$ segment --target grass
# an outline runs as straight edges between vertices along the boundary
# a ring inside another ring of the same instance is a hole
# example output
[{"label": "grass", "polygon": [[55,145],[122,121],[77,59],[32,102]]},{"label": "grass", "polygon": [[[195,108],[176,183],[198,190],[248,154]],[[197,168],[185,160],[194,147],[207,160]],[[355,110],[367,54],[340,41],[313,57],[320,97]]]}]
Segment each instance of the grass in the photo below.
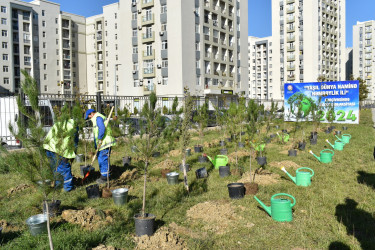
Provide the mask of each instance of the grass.
[{"label": "grass", "polygon": [[[316,172],[310,187],[297,187],[279,168],[267,166],[266,169],[281,176],[279,182],[269,185],[260,185],[257,197],[269,206],[272,194],[281,193],[288,193],[294,196],[297,202],[293,212],[293,221],[289,223],[274,222],[250,195],[240,200],[229,200],[226,184],[240,180],[239,176],[220,178],[217,170],[213,170],[210,163],[201,164],[197,163],[198,154],[193,154],[188,160],[194,170],[189,172],[190,195],[185,192],[182,183],[170,187],[160,175],[160,170],[150,169],[150,176],[148,184],[146,211],[156,215],[158,227],[174,222],[203,235],[199,239],[181,235],[186,242],[189,249],[290,249],[294,248],[325,249],[330,247],[340,249],[370,249],[374,244],[375,221],[372,212],[375,205],[374,193],[375,183],[375,166],[372,154],[374,137],[370,110],[361,110],[361,125],[348,125],[352,138],[350,144],[346,145],[343,151],[336,151],[331,164],[322,164],[307,152],[311,149],[317,156],[323,148],[330,148],[325,141],[326,137],[333,143],[335,136],[320,131],[317,145],[307,145],[305,151],[299,151],[297,157],[291,158],[279,152],[287,150],[284,146],[279,144],[276,137],[267,147],[267,159],[269,163],[274,161],[291,160],[300,165],[311,168]],[[114,218],[112,224],[94,231],[87,231],[78,226],[63,221],[54,217],[52,224],[52,233],[55,249],[88,249],[103,244],[119,248],[130,249],[134,248],[134,226],[133,215],[141,210],[143,179],[139,178],[128,183],[132,188],[129,193],[131,198],[126,206],[116,207],[111,199],[88,200],[84,187],[78,187],[75,191],[68,193],[60,192],[55,196],[62,201],[63,208],[79,209],[90,207],[100,210],[111,210]],[[48,249],[47,234],[35,237],[31,236],[23,222],[30,216],[41,212],[42,197],[32,189],[7,197],[7,190],[25,182],[15,173],[0,174],[0,218],[5,220],[16,228],[15,232],[3,233],[0,239],[1,249]],[[186,211],[198,203],[218,200],[236,207],[242,206],[243,210],[235,210],[243,218],[225,234],[218,234],[204,230],[205,222],[193,222],[187,218]],[[130,154],[129,148],[123,144],[113,149],[112,164],[121,166],[122,157]],[[196,180],[194,171],[203,166],[210,169],[210,176],[205,180]],[[205,141],[211,141],[218,138],[218,131],[211,130],[206,132]],[[220,146],[203,150],[212,157],[219,153]],[[166,146],[163,146],[162,157],[153,160],[152,166],[166,159]],[[79,176],[79,163],[74,163],[72,172]],[[247,172],[249,168],[249,159],[242,159]],[[298,130],[296,135],[291,134],[291,138],[300,138]],[[227,147],[230,154],[234,150],[233,145]],[[141,161],[133,164],[141,170]],[[246,223],[254,223],[253,228],[246,227]],[[311,126],[307,124],[306,132],[311,132]],[[180,157],[168,157],[177,162]],[[293,124],[288,123],[289,131]],[[251,165],[258,166],[254,160]],[[294,171],[288,171],[295,177]]]}]

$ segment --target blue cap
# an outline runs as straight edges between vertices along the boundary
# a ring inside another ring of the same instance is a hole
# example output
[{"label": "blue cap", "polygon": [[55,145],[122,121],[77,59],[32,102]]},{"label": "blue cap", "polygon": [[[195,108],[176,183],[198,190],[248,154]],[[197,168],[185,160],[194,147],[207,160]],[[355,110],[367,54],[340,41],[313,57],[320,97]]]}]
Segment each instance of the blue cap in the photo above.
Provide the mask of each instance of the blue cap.
[{"label": "blue cap", "polygon": [[88,109],[85,114],[85,120],[87,120],[89,115],[93,112],[95,112],[95,110],[93,109]]}]

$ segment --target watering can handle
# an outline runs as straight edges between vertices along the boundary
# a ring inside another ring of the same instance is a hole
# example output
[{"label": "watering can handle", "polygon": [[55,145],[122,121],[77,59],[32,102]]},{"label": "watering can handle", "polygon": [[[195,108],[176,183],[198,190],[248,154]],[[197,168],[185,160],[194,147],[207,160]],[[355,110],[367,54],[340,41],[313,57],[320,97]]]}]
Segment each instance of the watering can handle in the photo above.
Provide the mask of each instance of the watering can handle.
[{"label": "watering can handle", "polygon": [[329,151],[333,154],[331,155],[334,156],[334,151],[330,149],[325,149],[323,150],[322,151],[322,152]]},{"label": "watering can handle", "polygon": [[229,159],[227,155],[224,155],[225,158],[228,163],[229,161]]},{"label": "watering can handle", "polygon": [[312,172],[311,177],[314,176],[314,172],[313,169],[306,167],[302,167],[298,169],[297,168],[297,172],[302,169],[304,169],[308,170]]},{"label": "watering can handle", "polygon": [[287,196],[293,200],[293,203],[291,205],[292,208],[296,203],[296,202],[295,198],[291,195],[284,193],[279,193],[274,195],[270,198],[273,199],[275,198],[273,197],[282,196]]},{"label": "watering can handle", "polygon": [[347,137],[348,135],[351,140],[351,135],[349,134],[347,134]]}]

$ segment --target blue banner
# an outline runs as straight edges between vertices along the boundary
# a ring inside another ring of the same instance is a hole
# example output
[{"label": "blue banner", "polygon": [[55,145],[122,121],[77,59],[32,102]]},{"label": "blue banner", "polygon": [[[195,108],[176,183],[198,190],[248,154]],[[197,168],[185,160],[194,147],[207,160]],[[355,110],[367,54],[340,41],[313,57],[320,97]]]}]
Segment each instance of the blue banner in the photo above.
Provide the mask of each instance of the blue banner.
[{"label": "blue banner", "polygon": [[[321,122],[328,122],[330,113],[336,123],[359,124],[359,80],[353,81],[323,82],[299,83],[284,83],[284,121],[310,121],[313,119],[314,111],[319,110],[319,115]],[[335,112],[329,112],[331,110]]]}]

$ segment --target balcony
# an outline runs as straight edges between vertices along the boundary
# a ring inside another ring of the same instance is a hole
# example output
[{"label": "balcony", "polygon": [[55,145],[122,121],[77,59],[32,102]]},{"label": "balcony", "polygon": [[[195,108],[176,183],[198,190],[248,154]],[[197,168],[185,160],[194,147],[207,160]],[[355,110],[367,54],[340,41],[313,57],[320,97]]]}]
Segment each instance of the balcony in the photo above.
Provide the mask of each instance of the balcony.
[{"label": "balcony", "polygon": [[294,25],[291,27],[287,26],[287,32],[294,32],[295,30],[295,26]]},{"label": "balcony", "polygon": [[144,85],[143,87],[144,95],[148,95],[151,94],[152,90],[153,92],[155,88],[154,85],[155,84],[147,84],[149,85]]},{"label": "balcony", "polygon": [[286,3],[286,4],[290,4],[295,2],[295,0],[287,0]]},{"label": "balcony", "polygon": [[69,75],[64,75],[63,78],[65,80],[70,80],[71,78],[71,76]]},{"label": "balcony", "polygon": [[152,53],[149,52],[151,51],[143,51],[143,60],[150,60],[155,59],[155,51],[153,48]]},{"label": "balcony", "polygon": [[287,14],[295,12],[295,7],[294,6],[291,8],[287,8],[287,13],[286,11]]},{"label": "balcony", "polygon": [[143,71],[143,77],[146,78],[150,78],[155,77],[155,67],[151,67],[153,68],[144,68]]},{"label": "balcony", "polygon": [[142,0],[141,8],[143,9],[144,8],[153,7],[154,5],[154,0]]},{"label": "balcony", "polygon": [[294,81],[295,79],[295,75],[288,75],[287,77],[287,81]]},{"label": "balcony", "polygon": [[287,47],[287,52],[290,52],[295,51],[295,46],[291,47]]},{"label": "balcony", "polygon": [[66,54],[63,54],[63,59],[70,60],[70,55]]},{"label": "balcony", "polygon": [[31,41],[28,39],[23,39],[24,43],[26,44],[30,44]]},{"label": "balcony", "polygon": [[151,25],[154,24],[154,14],[150,14],[152,15],[147,15],[142,17],[142,24],[143,26],[147,25]]},{"label": "balcony", "polygon": [[295,66],[293,65],[288,65],[287,68],[288,71],[292,71],[295,70]]},{"label": "balcony", "polygon": [[288,17],[287,19],[287,23],[290,23],[295,22],[295,17]]},{"label": "balcony", "polygon": [[98,33],[97,37],[97,41],[101,41],[102,39],[102,35],[101,34],[99,35]]},{"label": "balcony", "polygon": [[151,33],[143,33],[142,42],[143,43],[147,43],[156,41],[155,40],[155,33],[154,31]]},{"label": "balcony", "polygon": [[287,60],[288,62],[291,61],[295,61],[295,56],[294,55],[292,56],[287,56]]},{"label": "balcony", "polygon": [[294,42],[295,40],[295,36],[288,36],[287,38],[287,42]]}]

